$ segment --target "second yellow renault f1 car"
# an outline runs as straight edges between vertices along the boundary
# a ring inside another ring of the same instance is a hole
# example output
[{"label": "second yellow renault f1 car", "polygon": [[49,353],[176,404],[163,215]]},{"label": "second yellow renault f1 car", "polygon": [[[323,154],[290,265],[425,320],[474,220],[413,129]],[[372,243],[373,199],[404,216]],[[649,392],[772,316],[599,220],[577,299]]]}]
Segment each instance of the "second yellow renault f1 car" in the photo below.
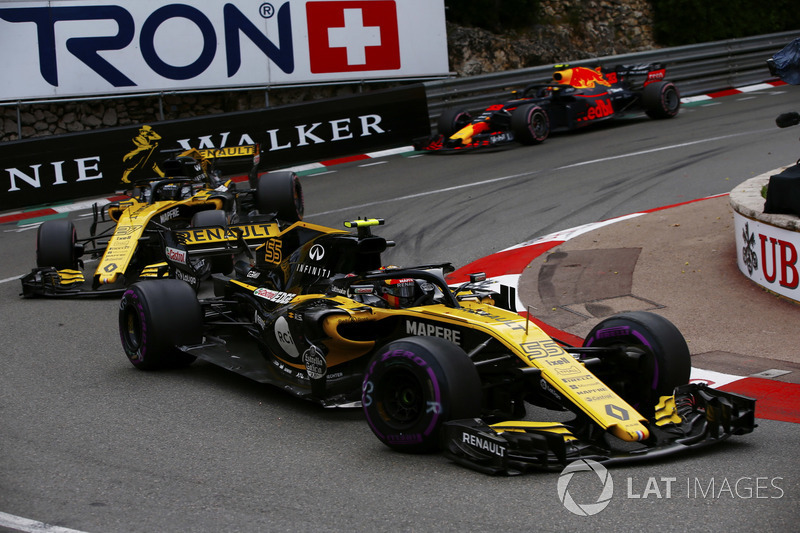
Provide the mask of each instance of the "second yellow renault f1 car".
[{"label": "second yellow renault f1 car", "polygon": [[[587,458],[602,462],[631,461],[673,454],[753,431],[755,400],[689,383],[690,359],[686,342],[675,326],[660,315],[642,312],[621,313],[599,322],[580,347],[557,341],[516,311],[513,288],[491,286],[479,272],[461,285],[450,287],[443,276],[453,268],[447,263],[403,268],[382,265],[381,253],[393,243],[371,233],[381,219],[347,221],[355,231],[334,230],[300,221],[270,235],[252,253],[246,245],[233,277],[213,275],[215,296],[199,298],[190,285],[174,279],[137,282],[124,293],[120,303],[119,326],[123,350],[135,368],[150,369],[187,365],[198,358],[326,406],[362,406],[367,422],[379,440],[395,450],[414,453],[441,450],[454,461],[487,473],[515,474],[531,469],[560,469],[574,459]],[[225,253],[237,245],[233,236],[177,232],[173,243],[178,252],[170,266],[192,273],[192,255]]]},{"label": "second yellow renault f1 car", "polygon": [[[68,219],[47,220],[38,228],[36,244],[36,268],[21,278],[24,297],[119,295],[124,288],[137,280],[169,275],[165,256],[171,250],[163,244],[161,231],[165,229],[241,226],[241,232],[247,240],[266,235],[281,222],[289,223],[302,219],[303,211],[302,187],[294,172],[276,172],[258,175],[257,169],[260,156],[258,144],[206,150],[190,149],[166,160],[160,166],[167,175],[134,181],[128,198],[94,209],[94,221],[88,238],[78,239],[74,224]],[[230,272],[233,265],[231,257],[219,256],[207,259],[199,259],[195,275],[205,277],[213,271]],[[243,170],[248,173],[249,187],[241,188],[231,179],[222,175],[220,168]],[[84,256],[100,260],[90,280],[84,279]],[[105,223],[107,229],[97,233],[98,223]]]}]

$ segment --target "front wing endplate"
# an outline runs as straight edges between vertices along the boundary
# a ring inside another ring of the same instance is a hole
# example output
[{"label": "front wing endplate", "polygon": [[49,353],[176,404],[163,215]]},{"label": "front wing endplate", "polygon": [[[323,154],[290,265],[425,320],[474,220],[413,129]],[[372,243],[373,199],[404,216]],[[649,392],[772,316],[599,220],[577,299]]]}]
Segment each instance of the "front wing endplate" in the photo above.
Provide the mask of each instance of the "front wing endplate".
[{"label": "front wing endplate", "polygon": [[673,396],[662,397],[657,407],[655,417],[649,421],[650,438],[634,446],[619,441],[606,433],[588,442],[579,438],[577,434],[593,434],[573,423],[541,423],[526,421],[518,421],[489,424],[480,419],[453,420],[445,424],[445,455],[457,463],[488,474],[516,475],[531,470],[560,470],[574,460],[589,459],[606,464],[633,462],[666,456],[717,443],[731,436],[750,433],[754,428],[755,399],[710,388],[703,384],[688,384],[675,389]]}]

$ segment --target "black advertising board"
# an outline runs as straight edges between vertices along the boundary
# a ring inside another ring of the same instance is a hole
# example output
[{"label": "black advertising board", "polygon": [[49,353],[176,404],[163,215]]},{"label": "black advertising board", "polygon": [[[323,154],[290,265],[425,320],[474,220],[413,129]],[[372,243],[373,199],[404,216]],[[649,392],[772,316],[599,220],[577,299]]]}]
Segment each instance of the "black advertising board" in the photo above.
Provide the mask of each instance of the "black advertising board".
[{"label": "black advertising board", "polygon": [[154,165],[168,156],[164,151],[193,148],[217,148],[257,143],[261,145],[261,170],[270,170],[411,144],[412,139],[429,135],[430,127],[425,90],[421,84],[274,108],[167,121],[25,140],[0,143],[0,189],[2,196],[0,211],[63,202],[72,199],[106,195],[125,188],[125,179],[155,175]]}]

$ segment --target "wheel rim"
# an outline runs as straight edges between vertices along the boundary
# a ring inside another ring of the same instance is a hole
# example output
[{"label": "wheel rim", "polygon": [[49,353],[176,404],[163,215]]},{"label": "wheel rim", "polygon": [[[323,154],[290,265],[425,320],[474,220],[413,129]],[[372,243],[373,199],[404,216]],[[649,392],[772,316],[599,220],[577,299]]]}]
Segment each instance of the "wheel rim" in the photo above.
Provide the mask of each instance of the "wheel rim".
[{"label": "wheel rim", "polygon": [[679,101],[677,94],[675,90],[670,89],[666,91],[665,98],[666,107],[669,112],[674,113],[678,107]]},{"label": "wheel rim", "polygon": [[123,336],[123,340],[129,348],[131,352],[138,352],[142,344],[142,328],[139,313],[134,309],[128,307],[125,311],[123,319],[124,327],[122,331]]},{"label": "wheel rim", "polygon": [[546,128],[545,117],[540,113],[534,112],[531,118],[531,124],[533,133],[535,138],[539,139],[543,138],[546,133]]},{"label": "wheel rim", "polygon": [[640,368],[625,373],[628,375],[628,382],[625,387],[625,393],[622,398],[633,406],[637,410],[653,400],[653,396],[658,386],[659,372],[657,360],[651,351],[644,346],[634,345],[626,345],[620,347],[630,355],[638,356],[640,363]]},{"label": "wheel rim", "polygon": [[386,422],[395,428],[400,429],[412,427],[424,412],[425,399],[422,385],[417,377],[407,370],[396,370],[385,375],[379,388],[384,391],[381,400],[386,417]]}]

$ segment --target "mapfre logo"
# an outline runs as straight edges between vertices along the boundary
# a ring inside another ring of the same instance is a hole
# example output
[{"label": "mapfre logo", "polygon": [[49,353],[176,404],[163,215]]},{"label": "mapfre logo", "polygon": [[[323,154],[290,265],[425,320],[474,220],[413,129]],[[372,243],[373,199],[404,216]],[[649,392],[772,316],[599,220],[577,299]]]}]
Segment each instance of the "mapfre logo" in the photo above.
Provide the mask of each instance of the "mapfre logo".
[{"label": "mapfre logo", "polygon": [[396,70],[401,68],[397,10],[394,0],[348,0],[346,1],[311,1],[306,4],[306,9],[309,43],[310,70],[313,74],[375,70]]}]

